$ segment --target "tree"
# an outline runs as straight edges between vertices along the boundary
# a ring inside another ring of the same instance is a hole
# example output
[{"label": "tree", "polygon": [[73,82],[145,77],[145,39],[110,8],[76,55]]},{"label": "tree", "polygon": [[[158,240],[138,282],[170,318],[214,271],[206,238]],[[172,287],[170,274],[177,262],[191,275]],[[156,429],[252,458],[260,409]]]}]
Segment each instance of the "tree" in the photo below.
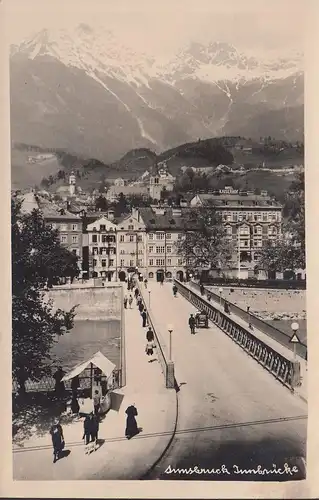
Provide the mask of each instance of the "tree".
[{"label": "tree", "polygon": [[26,380],[38,380],[43,376],[50,373],[49,365],[51,348],[55,342],[56,338],[72,328],[75,314],[75,306],[69,311],[55,310],[52,301],[48,300],[44,291],[45,287],[50,286],[58,279],[65,276],[73,278],[78,275],[77,257],[64,248],[60,244],[57,230],[52,230],[45,222],[39,210],[35,210],[30,214],[21,214],[21,203],[12,198],[11,226],[12,236],[12,365],[13,377],[19,382],[19,392],[24,393]]},{"label": "tree", "polygon": [[305,234],[305,194],[304,190],[305,186],[304,177],[304,173],[298,173],[286,195],[283,213],[286,220],[283,226],[283,235],[280,239],[276,240],[275,244],[267,243],[262,252],[260,260],[260,264],[265,270],[269,270],[282,272],[287,271],[294,271],[298,269],[305,269],[306,265]]},{"label": "tree", "polygon": [[186,217],[185,224],[185,236],[177,242],[176,246],[177,252],[183,259],[186,264],[186,268],[194,270],[209,269],[220,269],[228,265],[231,259],[233,247],[232,243],[226,236],[226,231],[222,223],[221,217],[216,211],[215,206],[211,205],[206,207],[200,207],[189,211]]}]

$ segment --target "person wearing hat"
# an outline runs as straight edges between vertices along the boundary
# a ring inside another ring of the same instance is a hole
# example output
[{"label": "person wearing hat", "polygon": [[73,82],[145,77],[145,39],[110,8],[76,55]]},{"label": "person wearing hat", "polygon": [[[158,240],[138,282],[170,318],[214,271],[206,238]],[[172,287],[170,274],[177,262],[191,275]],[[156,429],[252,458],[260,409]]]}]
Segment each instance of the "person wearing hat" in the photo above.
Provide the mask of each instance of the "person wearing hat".
[{"label": "person wearing hat", "polygon": [[62,450],[63,450],[64,446],[64,441],[63,430],[59,420],[57,417],[51,427],[50,432],[53,448],[53,463],[54,463],[60,458]]}]

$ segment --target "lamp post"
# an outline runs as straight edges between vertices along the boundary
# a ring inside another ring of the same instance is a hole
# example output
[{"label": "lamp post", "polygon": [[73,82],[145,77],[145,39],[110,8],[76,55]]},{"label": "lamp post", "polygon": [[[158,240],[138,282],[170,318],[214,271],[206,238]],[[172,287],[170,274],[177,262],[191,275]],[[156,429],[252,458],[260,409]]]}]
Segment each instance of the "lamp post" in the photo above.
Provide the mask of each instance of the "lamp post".
[{"label": "lamp post", "polygon": [[149,304],[149,310],[151,307],[151,292],[149,289],[148,293],[149,297],[149,302],[148,300]]},{"label": "lamp post", "polygon": [[172,361],[172,339],[173,325],[169,324],[167,327],[169,334],[169,361]]},{"label": "lamp post", "polygon": [[[292,329],[294,334],[297,335],[297,333],[299,329],[299,324],[297,322],[293,322],[291,325],[291,329]],[[294,361],[296,361],[297,358],[296,353],[296,346],[298,342],[293,342]]]},{"label": "lamp post", "polygon": [[221,309],[221,301],[223,290],[223,289],[221,286],[219,289],[219,299],[220,297],[219,303]]},{"label": "lamp post", "polygon": [[250,314],[250,306],[247,306],[248,322],[249,329],[250,328],[252,328],[251,322],[250,317],[251,319]]}]

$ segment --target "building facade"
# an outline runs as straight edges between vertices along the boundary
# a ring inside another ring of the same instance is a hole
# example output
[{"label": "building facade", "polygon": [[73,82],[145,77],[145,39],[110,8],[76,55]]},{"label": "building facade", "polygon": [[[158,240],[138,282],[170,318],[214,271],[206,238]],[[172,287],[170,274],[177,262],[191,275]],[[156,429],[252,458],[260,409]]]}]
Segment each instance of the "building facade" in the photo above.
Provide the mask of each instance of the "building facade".
[{"label": "building facade", "polygon": [[232,265],[230,269],[231,274],[243,278],[245,278],[258,275],[258,263],[262,249],[269,240],[277,240],[281,235],[282,229],[282,205],[273,199],[264,191],[259,195],[249,192],[240,192],[231,188],[226,188],[214,194],[196,195],[190,202],[190,206],[194,207],[214,205],[221,216],[226,230],[227,238],[232,240],[234,251]]},{"label": "building facade", "polygon": [[117,222],[117,250],[118,272],[118,277],[122,282],[127,278],[129,273],[137,269],[145,278],[146,274],[146,228],[144,223],[142,220],[138,211],[133,209],[132,214],[129,215],[121,219]]},{"label": "building facade", "polygon": [[45,220],[53,229],[57,229],[59,231],[60,243],[71,252],[78,257],[78,265],[81,272],[83,268],[83,248],[85,244],[85,238],[83,234],[83,222],[81,216],[78,214],[73,214],[65,210],[58,207],[54,208],[52,205],[41,208]]},{"label": "building facade", "polygon": [[103,216],[86,226],[88,249],[88,261],[89,277],[105,279],[109,281],[115,281],[117,278],[117,273],[118,267],[117,263],[116,240],[116,233],[117,227],[114,223],[104,216]]}]

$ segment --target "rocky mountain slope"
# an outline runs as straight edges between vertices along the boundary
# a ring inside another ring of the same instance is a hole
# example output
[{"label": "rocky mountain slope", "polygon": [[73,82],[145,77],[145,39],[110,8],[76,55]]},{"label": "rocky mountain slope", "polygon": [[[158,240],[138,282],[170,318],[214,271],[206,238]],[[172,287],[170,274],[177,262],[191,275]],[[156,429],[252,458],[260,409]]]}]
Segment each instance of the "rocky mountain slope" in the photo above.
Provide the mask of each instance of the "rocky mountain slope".
[{"label": "rocky mountain slope", "polygon": [[241,135],[254,138],[270,135],[280,139],[303,140],[303,79],[302,54],[292,53],[278,57],[278,53],[250,54],[241,52],[227,43],[216,42],[206,45],[193,43],[181,50],[170,60],[163,60],[133,51],[107,30],[93,31],[89,26],[80,25],[74,30],[42,31],[18,46],[13,46],[11,53],[11,133],[14,141],[64,149],[108,162],[113,161],[133,148],[149,148],[158,152],[185,142],[220,135]]}]

